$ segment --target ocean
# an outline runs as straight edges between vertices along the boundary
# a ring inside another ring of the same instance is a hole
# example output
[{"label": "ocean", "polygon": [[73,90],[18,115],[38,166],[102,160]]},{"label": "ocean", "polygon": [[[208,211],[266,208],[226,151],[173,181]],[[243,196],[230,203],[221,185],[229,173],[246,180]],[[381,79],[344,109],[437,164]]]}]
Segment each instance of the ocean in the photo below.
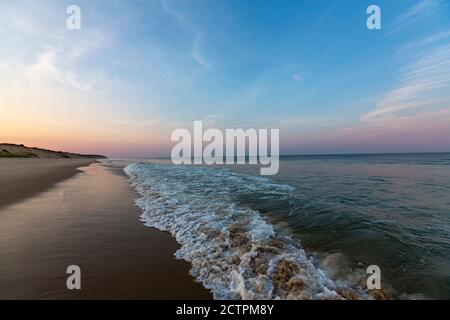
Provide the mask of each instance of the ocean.
[{"label": "ocean", "polygon": [[[133,163],[125,168],[131,184],[141,196],[135,202],[143,211],[142,220],[147,226],[170,232],[181,245],[175,256],[190,262],[192,275],[214,294],[215,299],[363,299],[384,298],[407,299],[421,298],[450,299],[450,153],[423,154],[289,156],[281,157],[279,174],[269,177],[259,176],[259,167],[253,165],[225,166],[175,166],[168,160],[151,160]],[[366,268],[371,265],[380,266],[382,290],[377,292],[368,290],[366,284]]]}]

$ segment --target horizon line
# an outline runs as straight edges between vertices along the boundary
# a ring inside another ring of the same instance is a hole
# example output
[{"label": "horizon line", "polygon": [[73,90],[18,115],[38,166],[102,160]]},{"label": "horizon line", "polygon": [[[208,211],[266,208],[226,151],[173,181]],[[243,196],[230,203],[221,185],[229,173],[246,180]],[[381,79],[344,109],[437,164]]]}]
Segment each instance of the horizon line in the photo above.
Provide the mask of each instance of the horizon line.
[{"label": "horizon line", "polygon": [[[332,153],[310,154],[282,154],[278,157],[297,157],[301,156],[305,157],[312,156],[365,156],[388,155],[414,155],[437,154],[450,154],[450,151],[434,151],[430,152],[391,152],[369,153]],[[138,160],[143,159],[141,160],[150,159],[159,159],[164,160],[172,158],[169,156],[164,156],[160,157],[132,157],[128,158],[118,157],[108,157],[112,160],[116,159],[131,160],[135,159]],[[193,159],[196,157],[186,157],[186,159]],[[268,157],[272,157],[272,155],[267,155]],[[248,159],[248,157],[246,154],[245,158]],[[223,157],[224,161],[227,157]]]}]

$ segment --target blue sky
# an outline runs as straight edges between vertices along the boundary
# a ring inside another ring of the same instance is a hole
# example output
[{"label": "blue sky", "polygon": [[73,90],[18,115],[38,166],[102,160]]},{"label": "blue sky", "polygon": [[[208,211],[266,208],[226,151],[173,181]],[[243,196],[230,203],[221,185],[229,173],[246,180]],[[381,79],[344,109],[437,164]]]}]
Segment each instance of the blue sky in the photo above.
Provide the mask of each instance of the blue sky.
[{"label": "blue sky", "polygon": [[[450,98],[450,4],[446,0],[346,1],[258,1],[254,0],[210,1],[163,0],[145,1],[12,1],[0,0],[0,94],[4,97],[0,104],[3,114],[0,124],[0,138],[80,151],[100,151],[112,156],[164,156],[170,152],[170,131],[178,127],[191,127],[194,120],[205,120],[208,125],[223,128],[281,128],[281,151],[286,154],[435,151],[450,151]],[[79,4],[82,14],[82,29],[75,31],[65,29],[66,9],[69,4]],[[366,8],[371,4],[380,5],[382,17],[382,30],[366,29]],[[28,125],[18,123],[31,114],[33,122]]]}]

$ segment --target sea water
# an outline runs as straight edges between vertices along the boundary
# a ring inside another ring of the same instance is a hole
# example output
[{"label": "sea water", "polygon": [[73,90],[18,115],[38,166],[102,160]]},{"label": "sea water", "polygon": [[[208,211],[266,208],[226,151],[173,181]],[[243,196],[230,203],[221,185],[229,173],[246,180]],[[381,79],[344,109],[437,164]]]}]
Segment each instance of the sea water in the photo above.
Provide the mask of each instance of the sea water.
[{"label": "sea water", "polygon": [[[179,166],[163,160],[153,160],[134,163],[125,168],[131,183],[141,196],[136,203],[143,210],[142,219],[146,225],[170,232],[181,245],[175,256],[191,262],[191,273],[219,299],[295,299],[450,298],[450,153],[422,154],[295,156],[281,157],[279,174],[269,178],[259,176],[257,166]],[[377,264],[381,270],[382,294],[377,295],[366,288],[366,267]]]}]

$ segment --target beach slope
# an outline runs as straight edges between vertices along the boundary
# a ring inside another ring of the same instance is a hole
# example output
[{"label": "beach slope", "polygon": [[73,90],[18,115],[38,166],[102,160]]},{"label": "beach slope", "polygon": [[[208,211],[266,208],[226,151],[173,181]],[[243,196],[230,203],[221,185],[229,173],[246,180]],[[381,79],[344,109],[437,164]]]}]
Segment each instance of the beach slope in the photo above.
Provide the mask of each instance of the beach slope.
[{"label": "beach slope", "polygon": [[[180,246],[171,235],[143,225],[139,218],[141,212],[133,203],[137,196],[127,182],[121,167],[113,167],[98,163],[89,164],[88,160],[14,159],[2,159],[0,163],[0,183],[3,187],[0,199],[16,202],[0,209],[0,299],[209,299],[213,296],[189,275],[190,263],[174,259],[174,253]],[[67,276],[66,270],[71,264],[81,267],[81,290],[69,290],[66,285]],[[17,202],[17,197],[24,198],[26,189],[30,193],[75,173],[79,173],[32,197]]]},{"label": "beach slope", "polygon": [[34,159],[8,158],[6,159],[0,159],[0,209],[6,206],[46,190],[56,183],[64,180],[74,175],[78,172],[77,168],[94,162],[96,160],[83,158],[73,159]]}]

